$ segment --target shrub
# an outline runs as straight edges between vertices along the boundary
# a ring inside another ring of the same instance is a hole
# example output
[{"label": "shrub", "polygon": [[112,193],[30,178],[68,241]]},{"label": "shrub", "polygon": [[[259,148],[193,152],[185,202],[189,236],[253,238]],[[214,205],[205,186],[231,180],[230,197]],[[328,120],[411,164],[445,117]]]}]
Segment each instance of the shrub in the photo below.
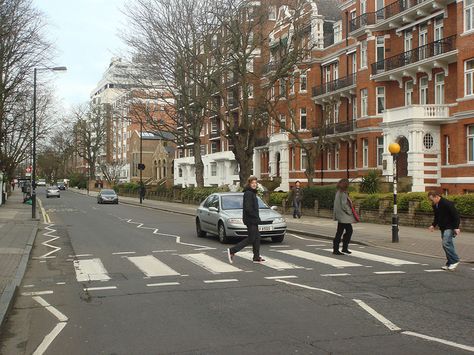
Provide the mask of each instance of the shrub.
[{"label": "shrub", "polygon": [[378,171],[376,170],[370,170],[366,175],[362,177],[362,181],[360,184],[360,192],[372,194],[378,193],[380,188],[380,175]]},{"label": "shrub", "polygon": [[314,208],[314,201],[318,199],[320,208],[332,209],[335,196],[336,192],[336,185],[327,185],[325,186],[315,186],[303,188],[303,195],[302,206],[306,208]]},{"label": "shrub", "polygon": [[288,198],[288,193],[286,192],[273,192],[270,194],[269,203],[270,205],[281,206],[282,206],[282,204],[283,200]]},{"label": "shrub", "polygon": [[84,174],[76,173],[75,173],[70,176],[69,185],[69,186],[73,187],[77,187],[80,189],[86,188],[87,186],[87,178]]},{"label": "shrub", "polygon": [[474,194],[464,194],[466,195],[461,195],[453,196],[456,207],[460,215],[470,216],[474,216]]},{"label": "shrub", "polygon": [[405,193],[397,194],[397,201],[398,209],[401,211],[408,211],[409,207],[409,202],[412,201],[417,201],[421,202],[424,201],[429,203],[429,201],[426,193],[424,192],[412,192],[410,193]]},{"label": "shrub", "polygon": [[367,195],[366,198],[361,201],[360,204],[363,209],[372,210],[377,210],[379,207],[380,195],[376,194],[369,194],[371,195]]}]

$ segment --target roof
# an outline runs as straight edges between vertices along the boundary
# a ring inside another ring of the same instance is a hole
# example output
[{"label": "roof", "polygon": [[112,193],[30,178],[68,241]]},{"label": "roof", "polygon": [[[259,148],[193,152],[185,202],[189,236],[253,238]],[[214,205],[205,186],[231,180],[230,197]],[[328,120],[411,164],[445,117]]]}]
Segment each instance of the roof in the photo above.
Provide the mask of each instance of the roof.
[{"label": "roof", "polygon": [[[143,131],[141,136],[143,140],[171,140],[175,139],[173,134],[169,132],[161,131],[151,132],[145,131],[144,133]],[[140,137],[140,132],[136,130],[137,135]]]}]

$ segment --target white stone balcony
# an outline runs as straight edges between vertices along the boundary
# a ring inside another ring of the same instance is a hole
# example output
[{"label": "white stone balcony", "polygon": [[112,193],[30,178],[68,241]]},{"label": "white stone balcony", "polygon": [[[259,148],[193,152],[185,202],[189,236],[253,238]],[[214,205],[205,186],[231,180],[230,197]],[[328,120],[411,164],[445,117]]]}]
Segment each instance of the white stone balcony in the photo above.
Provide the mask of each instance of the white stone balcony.
[{"label": "white stone balcony", "polygon": [[430,105],[415,105],[405,106],[397,108],[385,110],[383,113],[383,123],[388,124],[407,120],[413,122],[430,122],[434,123],[437,122],[441,123],[449,118],[449,105]]}]

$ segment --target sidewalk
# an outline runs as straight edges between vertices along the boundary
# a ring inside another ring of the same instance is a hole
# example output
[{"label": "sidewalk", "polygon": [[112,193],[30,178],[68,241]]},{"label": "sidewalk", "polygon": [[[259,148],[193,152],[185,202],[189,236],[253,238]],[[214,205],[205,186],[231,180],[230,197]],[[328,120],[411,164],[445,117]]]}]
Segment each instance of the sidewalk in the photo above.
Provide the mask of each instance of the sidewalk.
[{"label": "sidewalk", "polygon": [[[438,257],[445,260],[445,255],[441,245],[441,239],[439,231],[431,233],[427,229],[404,226],[399,226],[399,243],[391,243],[391,225],[387,225],[367,223],[354,224],[354,234],[352,240],[354,243],[396,250],[415,254]],[[338,223],[330,219],[316,217],[304,216],[300,219],[293,219],[291,215],[284,215],[287,219],[288,232],[326,239],[333,239]],[[144,200],[142,206],[154,209],[194,216],[197,206],[170,202],[151,200]],[[456,249],[462,261],[465,262],[474,263],[474,233],[463,232],[461,228],[461,235],[455,239],[455,243]],[[120,202],[125,204],[140,205],[138,199],[129,197],[120,196]],[[86,192],[75,189],[69,189],[72,191],[84,193]],[[96,196],[96,193],[90,192],[90,196]]]},{"label": "sidewalk", "polygon": [[21,191],[15,190],[3,206],[0,207],[0,327],[3,323],[6,315],[12,303],[15,293],[23,278],[37,232],[39,221],[33,221],[31,218],[31,205],[22,204],[23,200]]}]

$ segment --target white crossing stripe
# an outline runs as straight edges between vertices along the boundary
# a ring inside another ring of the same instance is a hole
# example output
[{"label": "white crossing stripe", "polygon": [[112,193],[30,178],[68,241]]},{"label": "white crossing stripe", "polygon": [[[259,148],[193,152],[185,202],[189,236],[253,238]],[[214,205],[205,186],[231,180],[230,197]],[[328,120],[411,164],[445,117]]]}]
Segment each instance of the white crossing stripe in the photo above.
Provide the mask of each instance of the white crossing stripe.
[{"label": "white crossing stripe", "polygon": [[[265,261],[260,264],[268,267],[279,270],[292,269],[302,269],[303,267],[287,262],[277,259],[269,258],[266,256],[264,257]],[[253,252],[247,251],[241,251],[235,254],[235,255],[243,258],[249,260],[253,260]]]},{"label": "white crossing stripe", "polygon": [[106,286],[104,287],[95,287],[85,288],[82,290],[87,291],[93,291],[104,290],[108,290],[117,289],[117,287],[115,286]]},{"label": "white crossing stripe", "polygon": [[427,272],[443,272],[446,270],[440,269],[427,269],[423,271]]},{"label": "white crossing stripe", "polygon": [[297,276],[293,275],[289,275],[285,276],[276,276],[266,277],[264,278],[270,280],[281,279],[291,279],[298,278]]},{"label": "white crossing stripe", "polygon": [[78,282],[97,281],[106,281],[110,280],[107,271],[99,258],[93,258],[95,259],[74,260],[74,265],[76,276]]},{"label": "white crossing stripe", "polygon": [[181,274],[179,273],[168,266],[162,262],[152,255],[146,255],[148,256],[127,257],[130,261],[138,267],[145,275],[149,277],[170,276],[176,276]]},{"label": "white crossing stripe", "polygon": [[238,272],[242,270],[218,259],[210,256],[204,253],[199,253],[195,254],[188,254],[180,255],[184,258],[201,267],[214,274],[234,272]]},{"label": "white crossing stripe", "polygon": [[334,267],[340,268],[345,267],[353,267],[362,266],[362,265],[355,263],[342,260],[338,258],[331,258],[308,252],[297,249],[290,250],[278,250],[278,252],[287,254],[293,256],[312,261],[316,262],[330,265]]},{"label": "white crossing stripe", "polygon": [[206,284],[213,283],[217,283],[234,282],[238,282],[238,279],[222,279],[218,280],[204,280],[204,283],[208,283]]},{"label": "white crossing stripe", "polygon": [[163,283],[158,283],[148,284],[145,286],[150,287],[154,287],[165,286],[169,286],[180,285],[180,283],[178,282],[165,282]]},{"label": "white crossing stripe", "polygon": [[381,271],[379,272],[374,272],[374,274],[378,274],[382,275],[387,274],[403,274],[406,272],[402,271]]},{"label": "white crossing stripe", "polygon": [[339,273],[337,274],[321,274],[321,276],[326,277],[336,277],[345,276],[349,276],[352,274],[346,273]]},{"label": "white crossing stripe", "polygon": [[[405,260],[388,257],[368,253],[354,250],[352,250],[351,253],[351,257],[354,257],[369,260],[383,263],[388,264],[395,266],[408,265],[418,265],[419,263],[409,261]],[[334,250],[330,249],[325,249],[323,250],[332,252]]]}]

